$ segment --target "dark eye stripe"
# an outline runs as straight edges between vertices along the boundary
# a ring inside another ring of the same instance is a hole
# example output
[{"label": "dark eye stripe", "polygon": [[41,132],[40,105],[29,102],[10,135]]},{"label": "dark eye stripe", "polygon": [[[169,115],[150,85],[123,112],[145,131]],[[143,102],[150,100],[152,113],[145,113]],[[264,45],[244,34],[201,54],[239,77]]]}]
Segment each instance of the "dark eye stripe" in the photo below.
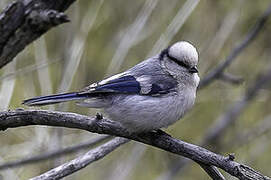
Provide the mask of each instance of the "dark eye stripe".
[{"label": "dark eye stripe", "polygon": [[168,49],[164,49],[160,54],[159,57],[160,61],[161,59],[162,61],[165,56],[176,63],[180,66],[186,68],[188,71],[189,69],[189,72],[193,74],[194,73],[198,73],[197,67],[196,66],[192,67],[191,67],[183,62],[182,62],[175,58],[169,55],[168,50],[170,48],[166,48]]},{"label": "dark eye stripe", "polygon": [[172,60],[179,65],[187,69],[190,69],[190,67],[186,64],[185,63],[180,61],[173,57],[172,57],[168,54],[167,53],[167,57]]},{"label": "dark eye stripe", "polygon": [[165,49],[161,52],[160,57],[161,61],[165,55],[166,56],[173,61],[178,64],[178,65],[183,67],[187,69],[190,69],[190,66],[189,66],[183,62],[180,61],[173,57],[169,55],[168,51],[168,47],[167,49]]},{"label": "dark eye stripe", "polygon": [[187,69],[190,69],[190,67],[186,64],[183,62],[182,62],[175,58],[169,55],[168,50],[166,54],[167,56],[167,57],[176,63],[180,66],[181,66]]}]

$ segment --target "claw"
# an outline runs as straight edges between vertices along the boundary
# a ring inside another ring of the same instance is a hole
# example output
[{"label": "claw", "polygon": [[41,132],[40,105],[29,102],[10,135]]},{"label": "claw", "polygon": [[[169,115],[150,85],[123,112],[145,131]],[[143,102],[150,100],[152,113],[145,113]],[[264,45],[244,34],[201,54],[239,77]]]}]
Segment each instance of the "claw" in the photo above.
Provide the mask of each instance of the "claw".
[{"label": "claw", "polygon": [[96,119],[98,120],[102,120],[103,118],[103,117],[102,113],[97,112],[96,115]]}]

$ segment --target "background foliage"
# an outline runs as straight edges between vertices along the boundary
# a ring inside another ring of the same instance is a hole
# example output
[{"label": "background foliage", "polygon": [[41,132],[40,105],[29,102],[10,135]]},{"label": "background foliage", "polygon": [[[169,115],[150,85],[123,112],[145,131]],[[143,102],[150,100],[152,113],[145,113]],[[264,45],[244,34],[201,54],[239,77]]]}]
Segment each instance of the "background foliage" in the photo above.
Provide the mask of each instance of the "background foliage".
[{"label": "background foliage", "polygon": [[[177,41],[184,40],[189,41],[197,47],[200,55],[199,69],[201,78],[225,58],[256,22],[258,17],[266,10],[271,1],[236,0],[218,1],[214,0],[188,1],[171,0],[167,1],[159,0],[140,0],[88,1],[78,0],[68,11],[71,22],[55,28],[27,48],[11,63],[1,70],[0,101],[0,110],[13,109],[22,107],[21,101],[26,98],[60,92],[76,91],[93,82],[100,80],[105,77],[124,70],[159,52],[160,50]],[[235,85],[220,81],[216,81],[209,86],[199,91],[195,106],[185,118],[167,129],[170,134],[185,141],[199,144],[206,133],[208,127],[242,97],[246,89],[255,81],[258,74],[270,66],[270,19],[264,29],[251,45],[240,54],[226,72],[243,78],[243,83]],[[212,150],[220,149],[225,154],[234,152],[239,162],[243,162],[259,170],[267,176],[271,176],[270,167],[270,132],[268,123],[256,132],[252,131],[257,124],[261,124],[270,114],[270,85],[260,90],[257,97],[244,111],[223,137],[221,142],[206,147]],[[177,157],[168,153],[136,143],[129,143],[96,163],[67,178],[68,179],[156,179],[171,166]],[[0,135],[0,162],[5,162],[84,142],[96,135],[76,130],[41,127],[29,127],[6,131]],[[76,157],[78,154],[64,157],[0,172],[4,179],[26,179],[42,173],[60,163]],[[210,178],[194,163],[188,165],[173,178],[175,179],[206,179]],[[73,103],[67,103],[62,105],[44,107],[48,109],[76,112],[93,116],[98,110],[79,108]],[[0,7],[4,8],[10,1],[1,0]]]}]

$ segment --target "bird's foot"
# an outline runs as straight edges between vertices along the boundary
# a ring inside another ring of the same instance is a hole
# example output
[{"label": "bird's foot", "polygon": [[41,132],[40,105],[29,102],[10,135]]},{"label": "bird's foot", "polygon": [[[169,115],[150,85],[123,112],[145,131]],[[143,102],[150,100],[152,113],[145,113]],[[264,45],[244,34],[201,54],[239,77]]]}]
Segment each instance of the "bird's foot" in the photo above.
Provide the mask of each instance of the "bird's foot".
[{"label": "bird's foot", "polygon": [[98,120],[102,120],[103,118],[103,117],[102,113],[97,112],[96,115],[96,119]]}]

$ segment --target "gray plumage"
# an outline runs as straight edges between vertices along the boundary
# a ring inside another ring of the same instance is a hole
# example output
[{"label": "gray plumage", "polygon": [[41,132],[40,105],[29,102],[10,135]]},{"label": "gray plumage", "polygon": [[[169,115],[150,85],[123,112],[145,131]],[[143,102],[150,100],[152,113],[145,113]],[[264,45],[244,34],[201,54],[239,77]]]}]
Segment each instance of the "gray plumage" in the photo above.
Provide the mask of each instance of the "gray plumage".
[{"label": "gray plumage", "polygon": [[193,106],[196,96],[196,90],[199,83],[199,79],[198,72],[196,68],[198,61],[198,54],[195,48],[188,42],[182,41],[174,44],[157,55],[138,64],[126,71],[91,85],[78,92],[68,93],[34,98],[24,101],[24,104],[32,106],[37,105],[43,105],[56,103],[73,100],[80,100],[77,104],[81,106],[92,108],[102,108],[111,119],[115,121],[119,121],[128,131],[137,132],[147,131],[169,126],[178,120]]}]

